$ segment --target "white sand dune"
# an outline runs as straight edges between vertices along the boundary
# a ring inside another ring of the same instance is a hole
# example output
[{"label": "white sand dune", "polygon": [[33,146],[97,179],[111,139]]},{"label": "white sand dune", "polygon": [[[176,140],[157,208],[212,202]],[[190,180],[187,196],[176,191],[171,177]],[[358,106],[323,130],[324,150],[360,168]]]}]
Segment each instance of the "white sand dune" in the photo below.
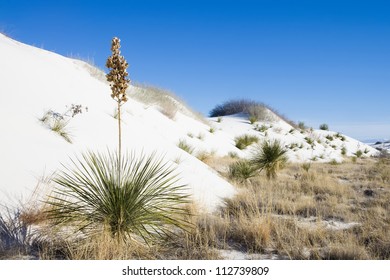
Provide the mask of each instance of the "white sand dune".
[{"label": "white sand dune", "polygon": [[[74,157],[88,150],[103,152],[117,147],[117,120],[112,117],[116,105],[110,96],[110,88],[104,80],[104,75],[83,62],[61,56],[57,54],[20,43],[0,34],[0,176],[0,203],[7,203],[11,200],[27,199],[37,186],[50,189],[50,177],[61,168],[61,164],[68,164],[70,157]],[[198,153],[207,152],[220,156],[225,156],[232,152],[241,157],[249,157],[252,148],[240,150],[235,147],[235,137],[249,133],[263,139],[278,139],[290,149],[289,154],[290,160],[303,162],[311,160],[326,161],[334,160],[343,161],[341,151],[344,147],[349,157],[359,150],[364,151],[362,156],[371,156],[378,152],[373,148],[347,136],[343,141],[334,132],[313,130],[301,133],[272,113],[274,121],[255,123],[259,126],[263,125],[268,126],[267,133],[256,131],[245,115],[225,116],[220,123],[214,118],[209,119],[209,124],[196,118],[181,104],[176,104],[181,108],[172,119],[163,114],[157,104],[144,104],[131,98],[123,107],[123,149],[130,151],[156,152],[177,167],[183,182],[189,185],[191,193],[196,201],[212,211],[220,204],[222,198],[234,196],[235,188],[195,157]],[[39,120],[46,111],[64,112],[72,104],[81,104],[88,107],[88,111],[71,119],[67,127],[73,140],[72,144],[67,142],[60,136],[47,128]],[[180,140],[184,140],[194,148],[193,156],[176,147]],[[132,86],[129,91],[130,96],[137,93],[140,89]],[[308,137],[314,141],[313,146],[307,143]]]}]

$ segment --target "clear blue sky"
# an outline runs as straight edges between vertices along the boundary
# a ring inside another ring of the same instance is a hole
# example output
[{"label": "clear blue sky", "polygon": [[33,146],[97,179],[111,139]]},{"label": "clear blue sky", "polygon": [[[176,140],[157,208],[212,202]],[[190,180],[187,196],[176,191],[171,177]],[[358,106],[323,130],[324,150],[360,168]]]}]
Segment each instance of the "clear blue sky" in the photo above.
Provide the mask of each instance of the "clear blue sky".
[{"label": "clear blue sky", "polygon": [[314,127],[326,122],[332,130],[340,131],[362,140],[369,138],[390,138],[390,1],[294,0],[180,1],[154,1],[150,0],[128,1],[68,1],[0,0],[0,30],[17,40],[63,54],[89,59],[102,68],[110,52],[110,41],[113,36],[121,37],[122,52],[130,65],[129,71],[131,79],[136,82],[150,84],[170,90],[183,99],[194,109],[206,114],[217,104],[233,98],[247,98],[267,103],[294,121],[302,121]]}]

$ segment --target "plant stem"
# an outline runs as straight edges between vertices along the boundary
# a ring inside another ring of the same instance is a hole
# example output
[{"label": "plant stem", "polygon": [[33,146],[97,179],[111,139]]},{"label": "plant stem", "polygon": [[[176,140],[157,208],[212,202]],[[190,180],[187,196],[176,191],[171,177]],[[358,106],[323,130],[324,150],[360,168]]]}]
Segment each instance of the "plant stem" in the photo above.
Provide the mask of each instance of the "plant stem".
[{"label": "plant stem", "polygon": [[121,178],[121,133],[122,135],[121,126],[121,105],[119,100],[118,102],[118,138],[118,186],[120,186]]}]

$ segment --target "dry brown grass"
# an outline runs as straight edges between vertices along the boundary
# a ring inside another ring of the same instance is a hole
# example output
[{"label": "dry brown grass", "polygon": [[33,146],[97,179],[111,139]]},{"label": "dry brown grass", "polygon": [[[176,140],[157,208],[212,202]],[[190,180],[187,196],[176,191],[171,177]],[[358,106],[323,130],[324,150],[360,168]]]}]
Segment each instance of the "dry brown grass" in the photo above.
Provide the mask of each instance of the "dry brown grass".
[{"label": "dry brown grass", "polygon": [[277,252],[280,258],[303,259],[390,259],[390,187],[387,175],[390,170],[389,162],[366,159],[355,163],[346,163],[335,166],[330,164],[314,164],[308,172],[303,170],[299,166],[292,164],[282,172],[277,180],[270,181],[260,176],[238,186],[239,193],[232,199],[226,200],[226,205],[216,214],[203,217],[202,231],[198,234],[203,238],[207,237],[207,249],[234,249],[249,253]]},{"label": "dry brown grass", "polygon": [[[238,250],[246,254],[272,252],[281,258],[294,259],[390,259],[390,186],[389,181],[390,165],[388,161],[372,159],[360,159],[356,163],[350,162],[337,165],[313,163],[307,172],[299,164],[291,164],[281,171],[277,179],[268,181],[262,173],[244,183],[234,182],[237,186],[238,194],[233,198],[225,201],[225,205],[213,214],[202,213],[197,206],[192,206],[188,219],[194,225],[186,231],[179,231],[176,238],[147,246],[141,243],[119,245],[108,235],[99,236],[93,239],[86,239],[75,242],[65,242],[55,234],[45,240],[50,240],[41,246],[40,258],[51,259],[63,258],[68,259],[220,259],[219,250]],[[228,157],[221,159],[213,156],[204,161],[227,177],[228,167],[234,160]],[[27,223],[42,225],[45,219],[39,211],[22,215],[23,220]]]}]

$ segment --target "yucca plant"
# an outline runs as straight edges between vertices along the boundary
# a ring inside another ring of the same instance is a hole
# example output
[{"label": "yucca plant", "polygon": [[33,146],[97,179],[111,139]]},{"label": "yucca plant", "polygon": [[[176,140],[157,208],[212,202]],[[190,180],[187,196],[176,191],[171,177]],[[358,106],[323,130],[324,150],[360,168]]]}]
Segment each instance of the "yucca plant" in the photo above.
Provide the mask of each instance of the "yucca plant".
[{"label": "yucca plant", "polygon": [[233,179],[240,181],[245,181],[250,178],[255,176],[256,174],[257,168],[247,160],[240,160],[236,162],[235,162],[229,166],[229,168],[228,173],[230,178]]},{"label": "yucca plant", "polygon": [[277,177],[277,172],[284,167],[288,160],[287,155],[286,156],[287,151],[281,144],[279,140],[268,140],[270,141],[265,141],[258,145],[252,156],[250,162],[260,170],[265,170],[268,179],[273,179]]},{"label": "yucca plant", "polygon": [[89,236],[107,231],[118,241],[138,240],[140,236],[146,243],[158,237],[172,236],[176,229],[183,229],[188,225],[183,217],[186,213],[185,206],[188,202],[188,196],[185,191],[185,185],[180,185],[173,169],[164,163],[153,154],[149,156],[142,155],[138,157],[133,153],[119,157],[117,153],[104,154],[89,152],[84,154],[81,159],[72,160],[74,167],[68,167],[54,179],[57,187],[47,202],[50,206],[47,213],[49,219],[53,221],[55,225],[68,225],[77,232],[82,232],[85,236]]}]

